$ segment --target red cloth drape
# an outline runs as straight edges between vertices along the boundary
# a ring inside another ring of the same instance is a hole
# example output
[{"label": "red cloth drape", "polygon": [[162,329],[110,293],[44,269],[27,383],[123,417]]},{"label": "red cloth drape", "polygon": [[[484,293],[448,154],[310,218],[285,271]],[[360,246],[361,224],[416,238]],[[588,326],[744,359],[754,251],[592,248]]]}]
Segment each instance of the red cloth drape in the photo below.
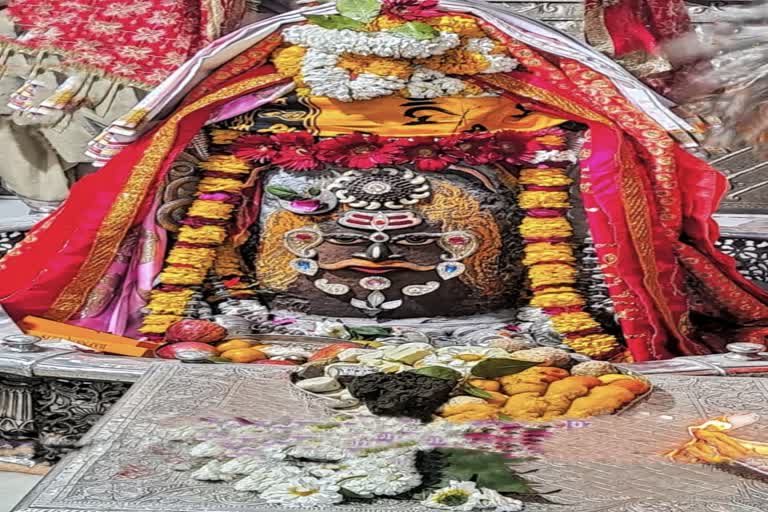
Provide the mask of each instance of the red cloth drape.
[{"label": "red cloth drape", "polygon": [[244,9],[244,0],[179,0],[171,2],[164,0],[73,0],[65,1],[37,0],[10,0],[8,11],[22,32],[19,37],[3,41],[33,51],[49,51],[61,56],[63,68],[86,69],[117,79],[147,86],[156,85],[203,47],[237,24],[242,17]]},{"label": "red cloth drape", "polygon": [[[68,198],[54,214],[34,228],[24,240],[0,262],[0,302],[12,317],[18,319],[25,315],[49,316],[61,294],[69,288],[80,286],[77,277],[86,261],[92,258],[99,235],[114,229],[128,230],[142,222],[162,180],[173,161],[199,131],[215,109],[233,98],[212,93],[209,101],[200,100],[203,105],[177,120],[178,113],[126,149],[101,170],[78,181],[73,187]],[[233,95],[246,94],[274,83],[278,78],[271,66],[263,66],[232,80],[238,83],[272,75],[275,79],[250,88],[240,88]],[[130,194],[127,207],[136,206],[123,226],[106,225],[120,198]],[[146,189],[140,191],[134,184],[137,174],[150,173]],[[158,150],[158,144],[170,143],[170,150]],[[168,130],[168,123],[174,123],[176,129]],[[167,137],[171,133],[172,140],[164,141],[158,139]],[[147,167],[146,155],[153,157]],[[228,81],[219,86],[226,91]]]}]

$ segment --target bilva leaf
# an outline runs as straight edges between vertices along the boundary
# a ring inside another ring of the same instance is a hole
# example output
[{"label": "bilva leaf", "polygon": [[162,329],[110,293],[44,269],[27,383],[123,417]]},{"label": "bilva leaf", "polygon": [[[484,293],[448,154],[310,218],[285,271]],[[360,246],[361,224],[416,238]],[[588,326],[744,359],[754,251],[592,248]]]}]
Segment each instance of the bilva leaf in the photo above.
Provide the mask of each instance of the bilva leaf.
[{"label": "bilva leaf", "polygon": [[359,22],[366,23],[371,21],[378,16],[381,10],[381,4],[380,0],[337,0],[336,7],[339,13],[345,17],[350,18]]},{"label": "bilva leaf", "polygon": [[450,368],[442,366],[427,366],[410,371],[414,373],[428,376],[445,380],[456,381],[460,380],[463,375],[459,372]]},{"label": "bilva leaf", "polygon": [[364,30],[365,26],[364,24],[351,18],[340,15],[306,15],[307,20],[314,24],[327,29],[336,29],[341,30],[346,29],[359,31]]},{"label": "bilva leaf", "polygon": [[536,366],[540,363],[504,358],[491,358],[480,362],[472,368],[471,373],[473,376],[485,379],[493,379],[518,373]]},{"label": "bilva leaf", "polygon": [[438,449],[438,453],[442,455],[445,466],[442,471],[444,483],[451,480],[466,481],[475,481],[479,487],[486,487],[501,493],[528,494],[536,494],[530,483],[523,477],[513,471],[509,466],[516,462],[507,458],[501,453],[462,449]]},{"label": "bilva leaf", "polygon": [[486,391],[478,387],[474,386],[470,384],[465,384],[462,390],[466,393],[472,396],[485,399],[492,398],[492,395]]},{"label": "bilva leaf", "polygon": [[419,22],[410,22],[391,29],[388,31],[395,33],[418,40],[428,40],[436,37],[439,33],[435,28],[425,23]]},{"label": "bilva leaf", "polygon": [[297,192],[290,188],[276,185],[266,187],[266,191],[270,194],[280,199],[284,200],[289,201],[302,198]]}]

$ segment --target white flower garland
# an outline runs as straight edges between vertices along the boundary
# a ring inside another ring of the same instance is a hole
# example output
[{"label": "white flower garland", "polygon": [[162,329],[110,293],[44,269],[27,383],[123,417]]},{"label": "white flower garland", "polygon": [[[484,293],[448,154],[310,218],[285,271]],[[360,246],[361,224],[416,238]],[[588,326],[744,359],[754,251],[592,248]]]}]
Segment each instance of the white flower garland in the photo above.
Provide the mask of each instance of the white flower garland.
[{"label": "white flower garland", "polygon": [[[462,80],[447,76],[443,73],[418,66],[408,81],[394,76],[382,76],[370,73],[362,73],[353,78],[351,72],[337,66],[341,55],[350,54],[397,59],[420,59],[444,54],[459,45],[461,41],[457,33],[440,32],[438,36],[426,41],[418,41],[410,37],[388,32],[360,32],[349,30],[328,29],[315,25],[309,24],[289,27],[283,34],[286,41],[309,49],[302,62],[302,80],[308,85],[313,95],[327,97],[346,102],[367,100],[394,94],[405,89],[411,98],[428,99],[456,95],[464,91],[465,85]],[[518,65],[517,61],[505,55],[492,53],[496,46],[491,38],[472,38],[464,48],[481,55],[490,65],[481,73],[495,73],[513,71]]]},{"label": "white flower garland", "polygon": [[381,76],[369,73],[362,73],[353,79],[349,71],[336,66],[340,55],[313,48],[307,51],[302,64],[302,74],[304,82],[311,88],[313,95],[324,96],[346,102],[372,99],[377,97],[390,95],[406,87],[407,81],[394,77]]},{"label": "white flower garland", "polygon": [[283,36],[286,41],[303,47],[318,50],[327,54],[338,55],[349,53],[366,56],[374,56],[398,59],[412,59],[427,58],[445,53],[449,50],[458,47],[460,40],[459,35],[451,32],[440,32],[439,35],[429,40],[419,41],[409,37],[389,32],[360,32],[349,30],[327,29],[316,25],[308,24],[306,25],[295,25],[284,30]]}]

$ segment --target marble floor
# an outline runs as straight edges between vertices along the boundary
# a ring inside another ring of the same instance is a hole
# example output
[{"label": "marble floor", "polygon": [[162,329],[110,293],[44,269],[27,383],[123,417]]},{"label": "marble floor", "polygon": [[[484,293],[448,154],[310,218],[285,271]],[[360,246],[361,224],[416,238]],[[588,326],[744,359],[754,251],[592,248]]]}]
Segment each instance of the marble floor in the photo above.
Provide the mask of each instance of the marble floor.
[{"label": "marble floor", "polygon": [[0,472],[0,512],[10,512],[21,499],[41,480],[41,476],[14,473]]}]

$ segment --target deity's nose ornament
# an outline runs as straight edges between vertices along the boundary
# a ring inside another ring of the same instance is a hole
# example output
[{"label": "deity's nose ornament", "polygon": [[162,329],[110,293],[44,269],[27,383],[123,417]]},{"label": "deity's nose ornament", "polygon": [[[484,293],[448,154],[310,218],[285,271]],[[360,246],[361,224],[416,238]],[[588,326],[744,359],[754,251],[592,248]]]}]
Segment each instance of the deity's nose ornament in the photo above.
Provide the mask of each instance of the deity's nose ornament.
[{"label": "deity's nose ornament", "polygon": [[356,256],[376,262],[397,259],[402,259],[402,255],[393,253],[391,249],[387,243],[377,242],[373,242],[367,249],[365,253],[359,253],[354,256]]}]

